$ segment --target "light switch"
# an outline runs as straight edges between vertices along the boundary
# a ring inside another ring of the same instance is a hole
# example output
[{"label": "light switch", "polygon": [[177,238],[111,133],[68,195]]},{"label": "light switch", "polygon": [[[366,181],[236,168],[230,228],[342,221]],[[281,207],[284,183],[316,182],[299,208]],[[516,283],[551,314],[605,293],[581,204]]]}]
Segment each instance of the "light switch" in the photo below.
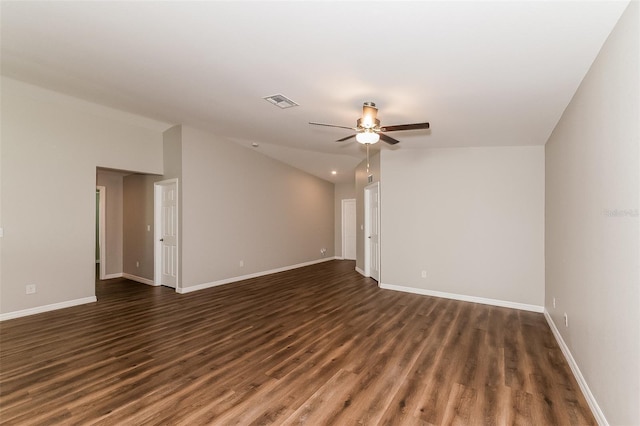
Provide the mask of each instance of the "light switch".
[{"label": "light switch", "polygon": [[151,229],[150,225],[147,225],[147,230],[149,233]]},{"label": "light switch", "polygon": [[3,228],[0,227],[0,237],[3,237],[4,235]]}]

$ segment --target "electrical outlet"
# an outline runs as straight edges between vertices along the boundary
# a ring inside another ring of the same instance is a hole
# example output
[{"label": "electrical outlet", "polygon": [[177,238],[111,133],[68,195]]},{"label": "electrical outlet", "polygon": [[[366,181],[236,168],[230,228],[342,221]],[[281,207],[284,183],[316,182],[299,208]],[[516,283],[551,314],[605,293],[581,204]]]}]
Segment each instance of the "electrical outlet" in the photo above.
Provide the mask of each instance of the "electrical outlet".
[{"label": "electrical outlet", "polygon": [[239,267],[244,267],[244,262],[245,261],[241,260],[239,262]]},{"label": "electrical outlet", "polygon": [[424,278],[428,277],[427,276],[427,274],[425,270],[424,269],[421,273],[421,277]]},{"label": "electrical outlet", "polygon": [[320,251],[321,255],[324,257],[326,254],[327,249],[326,248],[322,248]]},{"label": "electrical outlet", "polygon": [[140,264],[139,266],[139,261],[136,261],[136,268],[139,268]]},{"label": "electrical outlet", "polygon": [[556,299],[554,296],[552,300],[553,308],[556,308]]},{"label": "electrical outlet", "polygon": [[568,324],[568,314],[566,313],[564,313],[564,317],[565,327],[566,327],[570,326]]},{"label": "electrical outlet", "polygon": [[26,290],[26,294],[35,294],[36,292],[36,285],[34,284],[30,285],[26,285],[25,290]]}]

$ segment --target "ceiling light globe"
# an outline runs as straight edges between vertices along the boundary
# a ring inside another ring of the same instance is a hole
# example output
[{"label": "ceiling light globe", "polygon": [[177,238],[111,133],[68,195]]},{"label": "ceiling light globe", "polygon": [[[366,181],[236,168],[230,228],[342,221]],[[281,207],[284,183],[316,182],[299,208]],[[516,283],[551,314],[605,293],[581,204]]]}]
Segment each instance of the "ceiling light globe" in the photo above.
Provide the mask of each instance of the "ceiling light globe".
[{"label": "ceiling light globe", "polygon": [[373,132],[372,132],[367,131],[356,134],[356,141],[362,144],[374,144],[378,142],[380,138],[380,134]]}]

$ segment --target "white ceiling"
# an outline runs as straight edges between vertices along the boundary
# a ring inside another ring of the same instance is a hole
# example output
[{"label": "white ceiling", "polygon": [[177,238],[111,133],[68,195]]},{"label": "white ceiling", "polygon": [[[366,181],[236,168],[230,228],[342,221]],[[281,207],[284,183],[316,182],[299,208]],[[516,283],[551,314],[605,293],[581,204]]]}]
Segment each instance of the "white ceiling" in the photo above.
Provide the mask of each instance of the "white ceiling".
[{"label": "white ceiling", "polygon": [[[16,2],[1,1],[1,74],[71,95],[172,124],[182,123],[201,128],[247,146],[259,142],[258,150],[335,183],[353,180],[353,167],[364,158],[364,148],[355,142],[335,143],[336,139],[349,135],[349,130],[309,126],[309,120],[353,127],[365,100],[377,102],[382,125],[430,121],[432,130],[392,133],[401,143],[391,148],[380,142],[381,149],[411,149],[423,147],[534,145],[544,144],[628,1],[368,2]],[[282,110],[261,98],[282,92],[301,106]]]}]

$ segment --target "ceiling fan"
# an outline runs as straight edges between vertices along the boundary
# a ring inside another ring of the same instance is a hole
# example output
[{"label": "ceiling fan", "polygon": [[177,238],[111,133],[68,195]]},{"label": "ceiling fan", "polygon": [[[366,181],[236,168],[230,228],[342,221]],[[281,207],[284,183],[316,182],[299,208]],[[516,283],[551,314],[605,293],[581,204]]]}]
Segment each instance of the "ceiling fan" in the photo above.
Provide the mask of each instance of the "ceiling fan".
[{"label": "ceiling fan", "polygon": [[356,127],[351,127],[312,122],[308,123],[312,125],[341,128],[348,129],[356,131],[356,134],[337,140],[337,142],[342,142],[355,137],[358,142],[366,145],[375,144],[381,139],[385,142],[391,144],[397,144],[399,141],[382,132],[387,132],[411,130],[428,129],[430,126],[428,122],[420,123],[398,125],[386,126],[380,126],[380,121],[377,117],[378,107],[372,102],[365,102],[363,105],[363,112],[362,117],[357,120]]}]

